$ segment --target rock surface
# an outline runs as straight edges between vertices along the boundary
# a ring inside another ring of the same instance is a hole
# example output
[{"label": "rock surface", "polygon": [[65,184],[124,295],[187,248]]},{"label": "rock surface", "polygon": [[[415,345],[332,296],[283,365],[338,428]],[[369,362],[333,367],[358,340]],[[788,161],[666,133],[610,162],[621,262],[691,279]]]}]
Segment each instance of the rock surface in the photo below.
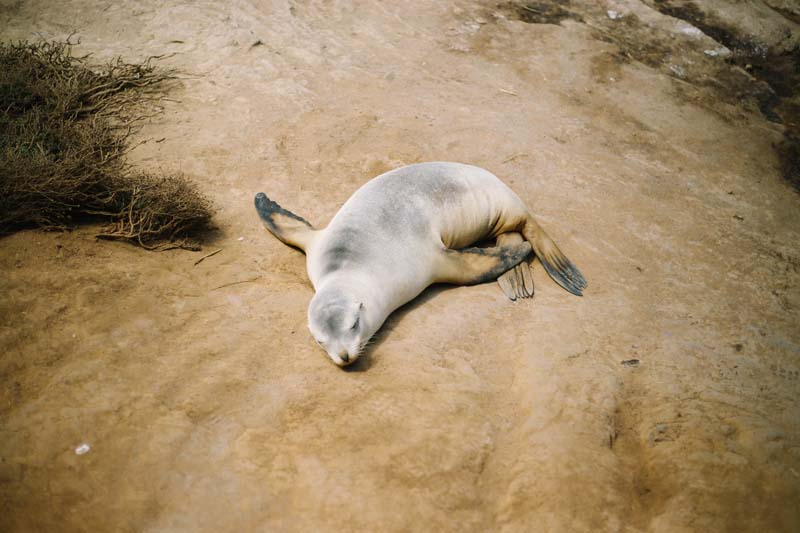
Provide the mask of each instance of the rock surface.
[{"label": "rock surface", "polygon": [[[220,235],[207,251],[223,250],[195,266],[199,253],[147,253],[120,243],[94,243],[92,227],[65,234],[25,231],[0,240],[0,531],[800,531],[800,254],[800,197],[782,177],[775,149],[787,126],[763,116],[763,82],[719,53],[726,45],[663,7],[678,2],[638,1],[577,2],[139,1],[1,2],[0,35],[4,40],[79,37],[78,51],[103,60],[169,54],[163,61],[190,74],[172,92],[176,100],[141,133],[149,141],[131,154],[143,167],[185,171],[218,202]],[[302,255],[285,247],[261,228],[251,202],[260,189],[317,225],[324,225],[357,187],[390,167],[427,160],[460,160],[489,168],[513,187],[590,282],[584,298],[575,298],[556,286],[537,265],[535,299],[509,303],[496,285],[431,289],[389,319],[368,357],[349,372],[332,366],[306,330],[306,306],[312,294]],[[799,15],[791,2],[703,2],[703,13],[754,44],[796,51]]]}]

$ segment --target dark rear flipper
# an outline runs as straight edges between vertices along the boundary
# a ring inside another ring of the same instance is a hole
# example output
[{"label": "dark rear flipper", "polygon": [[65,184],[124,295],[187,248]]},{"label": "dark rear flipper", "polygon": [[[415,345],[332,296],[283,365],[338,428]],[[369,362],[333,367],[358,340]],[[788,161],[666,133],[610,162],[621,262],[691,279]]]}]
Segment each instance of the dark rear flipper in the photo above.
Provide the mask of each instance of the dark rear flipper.
[{"label": "dark rear flipper", "polygon": [[569,292],[578,296],[582,296],[582,291],[587,287],[587,283],[583,275],[571,261],[563,254],[552,240],[538,225],[533,219],[529,218],[523,230],[523,235],[531,244],[537,257],[539,258],[550,277]]},{"label": "dark rear flipper", "polygon": [[[500,275],[497,279],[500,286],[505,295],[512,301],[522,298],[531,298],[534,294],[534,287],[532,273],[531,269],[534,256],[532,255],[511,269]],[[524,242],[523,236],[517,232],[509,232],[497,236],[497,246],[505,246],[514,244]]]}]

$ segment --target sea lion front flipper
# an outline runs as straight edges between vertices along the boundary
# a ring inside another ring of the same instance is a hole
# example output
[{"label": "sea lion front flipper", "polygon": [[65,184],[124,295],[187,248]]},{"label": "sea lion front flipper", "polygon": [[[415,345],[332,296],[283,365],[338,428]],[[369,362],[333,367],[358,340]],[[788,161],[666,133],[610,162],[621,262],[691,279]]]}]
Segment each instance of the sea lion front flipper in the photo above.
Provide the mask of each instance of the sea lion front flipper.
[{"label": "sea lion front flipper", "polygon": [[284,243],[299,249],[304,252],[317,232],[305,219],[283,208],[278,204],[267,197],[264,193],[260,192],[255,197],[255,207],[260,217],[269,231]]},{"label": "sea lion front flipper", "polygon": [[497,246],[490,248],[468,248],[460,250],[444,249],[440,257],[440,262],[436,271],[435,281],[460,285],[473,285],[495,280],[503,273],[510,270],[530,255],[532,251],[530,243],[525,241],[502,246]]},{"label": "sea lion front flipper", "polygon": [[[506,296],[513,301],[519,298],[528,298],[533,296],[534,292],[534,288],[531,267],[533,260],[532,256],[511,269],[502,274],[498,278],[498,283]],[[500,247],[512,245],[524,242],[522,235],[516,232],[511,232],[498,235],[496,245]]]}]

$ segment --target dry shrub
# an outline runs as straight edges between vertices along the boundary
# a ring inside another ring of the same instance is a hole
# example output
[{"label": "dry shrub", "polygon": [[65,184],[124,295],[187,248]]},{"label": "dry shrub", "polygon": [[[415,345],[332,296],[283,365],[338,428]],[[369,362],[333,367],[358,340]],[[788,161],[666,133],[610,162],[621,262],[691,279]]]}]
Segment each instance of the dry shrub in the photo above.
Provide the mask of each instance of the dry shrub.
[{"label": "dry shrub", "polygon": [[133,169],[124,157],[131,148],[130,138],[141,122],[159,111],[158,102],[162,100],[164,83],[174,78],[174,71],[156,68],[152,58],[140,64],[129,64],[118,59],[102,67],[88,65],[88,56],[73,57],[70,42],[0,44],[0,233],[9,233],[24,226],[63,230],[83,221],[102,221],[106,225],[98,237],[128,240],[149,249],[198,248],[198,240],[210,227],[213,210],[209,201],[189,180],[180,175],[158,176]]}]

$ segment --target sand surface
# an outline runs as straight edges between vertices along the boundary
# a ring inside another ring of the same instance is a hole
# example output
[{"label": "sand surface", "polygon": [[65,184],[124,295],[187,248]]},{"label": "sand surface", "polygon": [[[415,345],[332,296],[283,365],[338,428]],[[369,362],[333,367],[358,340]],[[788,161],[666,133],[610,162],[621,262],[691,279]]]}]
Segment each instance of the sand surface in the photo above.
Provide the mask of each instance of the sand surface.
[{"label": "sand surface", "polygon": [[[95,242],[91,226],[64,234],[23,231],[0,241],[0,531],[799,531],[800,495],[800,197],[782,177],[774,148],[785,128],[759,112],[755,80],[726,63],[721,45],[696,28],[655,9],[665,2],[528,2],[525,7],[487,2],[78,0],[0,1],[0,35],[3,39],[80,38],[76,51],[104,60],[174,54],[163,62],[190,74],[172,90],[173,102],[145,128],[133,157],[143,168],[185,171],[217,202],[219,234],[202,252],[146,252],[122,243]],[[590,283],[583,299],[571,296],[535,266],[535,298],[511,303],[494,283],[472,287],[434,287],[389,318],[368,355],[348,372],[335,367],[317,347],[305,326],[311,292],[303,256],[266,233],[252,208],[252,195],[261,190],[320,227],[362,183],[391,167],[428,160],[462,161],[489,168],[517,191]],[[767,47],[796,48],[800,16],[794,2],[703,2]],[[523,12],[554,17],[551,24],[528,23]]]}]

